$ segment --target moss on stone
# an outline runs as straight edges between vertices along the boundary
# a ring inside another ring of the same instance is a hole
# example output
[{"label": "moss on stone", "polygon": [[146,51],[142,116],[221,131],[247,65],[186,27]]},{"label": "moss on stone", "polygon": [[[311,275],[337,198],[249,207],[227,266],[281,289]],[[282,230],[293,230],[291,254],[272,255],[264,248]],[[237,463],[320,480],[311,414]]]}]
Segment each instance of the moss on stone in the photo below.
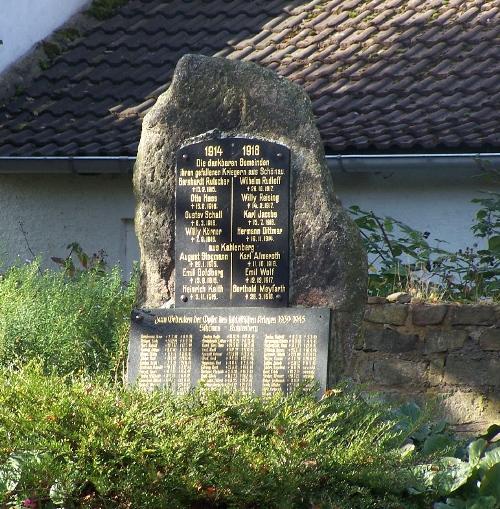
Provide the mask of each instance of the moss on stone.
[{"label": "moss on stone", "polygon": [[112,16],[116,11],[120,7],[126,4],[130,0],[93,0],[93,1],[90,7],[87,11],[87,14],[99,20],[103,20],[108,18]]},{"label": "moss on stone", "polygon": [[61,54],[61,49],[59,45],[53,42],[47,41],[42,42],[42,47],[48,60],[50,61],[54,60],[57,56]]},{"label": "moss on stone", "polygon": [[61,38],[66,41],[70,42],[76,39],[80,36],[80,33],[78,29],[71,27],[67,27],[69,28],[62,29],[56,32],[56,36]]}]

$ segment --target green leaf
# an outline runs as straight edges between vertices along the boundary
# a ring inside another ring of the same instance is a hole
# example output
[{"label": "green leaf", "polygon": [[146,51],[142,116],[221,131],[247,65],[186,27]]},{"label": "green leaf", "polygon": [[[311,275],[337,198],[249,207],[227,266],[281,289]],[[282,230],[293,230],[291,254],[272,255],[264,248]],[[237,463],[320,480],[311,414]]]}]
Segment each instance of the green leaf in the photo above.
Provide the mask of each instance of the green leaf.
[{"label": "green leaf", "polygon": [[469,463],[464,462],[457,458],[449,457],[445,457],[440,460],[438,464],[441,470],[441,471],[437,473],[434,479],[434,483],[439,493],[445,495],[450,494],[466,483],[471,473],[472,469]]},{"label": "green leaf", "polygon": [[411,421],[415,421],[419,419],[421,415],[422,411],[420,407],[414,402],[410,402],[400,406],[398,409],[398,413],[399,413],[411,419]]},{"label": "green leaf", "polygon": [[433,507],[433,509],[465,509],[466,505],[464,501],[460,500],[461,499],[448,498],[445,503],[436,503]]},{"label": "green leaf", "polygon": [[447,421],[443,419],[434,424],[432,431],[435,433],[441,433],[445,430],[447,425]]},{"label": "green leaf", "polygon": [[495,498],[496,497],[492,497],[488,496],[489,497],[480,497],[471,504],[467,504],[467,509],[496,509],[499,507]]},{"label": "green leaf", "polygon": [[491,496],[495,497],[500,504],[500,463],[497,463],[486,472],[481,482],[480,489],[480,494],[486,496]]},{"label": "green leaf", "polygon": [[481,470],[485,471],[491,468],[496,464],[500,463],[500,446],[499,446],[491,450],[487,451],[484,455],[483,459],[480,461],[479,466]]},{"label": "green leaf", "polygon": [[448,435],[440,434],[435,434],[428,437],[425,441],[422,450],[424,454],[431,454],[437,451],[442,450],[447,447],[452,443],[452,439]]},{"label": "green leaf", "polygon": [[423,442],[430,436],[431,432],[430,428],[428,425],[424,425],[424,426],[412,434],[412,438],[417,441],[419,442]]},{"label": "green leaf", "polygon": [[393,221],[388,218],[385,218],[384,223],[384,227],[387,232],[392,232],[393,230]]},{"label": "green leaf", "polygon": [[500,252],[500,235],[498,235],[496,236],[490,237],[488,240],[488,246],[491,251]]},{"label": "green leaf", "polygon": [[469,460],[470,464],[474,466],[478,464],[480,460],[481,456],[486,448],[488,442],[482,438],[481,439],[476,440],[469,444],[468,448],[469,454]]}]

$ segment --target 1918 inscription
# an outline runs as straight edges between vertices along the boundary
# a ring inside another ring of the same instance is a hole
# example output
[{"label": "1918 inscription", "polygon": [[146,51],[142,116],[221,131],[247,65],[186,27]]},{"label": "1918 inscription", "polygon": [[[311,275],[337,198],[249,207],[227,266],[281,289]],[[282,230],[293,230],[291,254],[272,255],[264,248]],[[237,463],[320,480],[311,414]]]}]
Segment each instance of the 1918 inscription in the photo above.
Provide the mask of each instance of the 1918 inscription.
[{"label": "1918 inscription", "polygon": [[289,223],[289,177],[290,155],[288,148],[268,141],[244,138],[224,138],[196,143],[181,148],[177,155],[176,188],[176,307],[267,306],[284,306],[288,305]]},{"label": "1918 inscription", "polygon": [[319,308],[211,308],[207,309],[156,309],[149,312],[135,311],[132,315],[132,321],[128,373],[129,380],[146,389],[162,386],[179,393],[186,392],[200,381],[210,388],[227,387],[245,393],[254,393],[267,396],[279,391],[289,393],[303,381],[317,379],[322,393],[326,387],[330,309]]}]

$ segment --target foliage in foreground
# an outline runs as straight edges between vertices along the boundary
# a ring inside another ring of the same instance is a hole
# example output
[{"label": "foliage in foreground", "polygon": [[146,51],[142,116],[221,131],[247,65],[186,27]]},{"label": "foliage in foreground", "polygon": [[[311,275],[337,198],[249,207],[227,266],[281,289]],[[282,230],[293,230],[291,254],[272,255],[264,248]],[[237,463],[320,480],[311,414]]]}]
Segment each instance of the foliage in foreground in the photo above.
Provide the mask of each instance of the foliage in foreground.
[{"label": "foliage in foreground", "polygon": [[40,367],[32,363],[18,372],[3,370],[0,376],[0,504],[6,507],[30,504],[34,507],[165,508],[213,507],[256,508],[331,508],[394,508],[429,507],[405,494],[406,487],[417,482],[411,472],[412,453],[402,445],[408,434],[396,427],[390,409],[379,404],[366,402],[357,392],[346,389],[333,391],[318,403],[312,395],[314,391],[303,390],[289,397],[276,396],[268,400],[247,396],[198,390],[188,395],[175,397],[165,391],[146,393],[79,378],[44,375]]},{"label": "foliage in foreground", "polygon": [[414,488],[416,492],[420,490],[428,490],[445,499],[443,502],[439,502],[434,505],[434,509],[500,509],[500,443],[494,440],[500,430],[500,426],[494,424],[484,436],[470,443],[462,457],[440,457],[433,465],[422,465],[418,469],[423,476],[424,482]]},{"label": "foliage in foreground", "polygon": [[472,201],[479,205],[472,231],[478,242],[471,247],[454,253],[444,248],[446,241],[438,239],[430,240],[430,233],[416,230],[406,224],[391,217],[379,217],[372,211],[365,211],[354,205],[349,210],[361,232],[370,261],[369,290],[370,295],[386,295],[398,290],[408,290],[425,299],[474,301],[487,297],[500,299],[500,193],[490,192]]},{"label": "foliage in foreground", "polygon": [[72,276],[62,271],[41,271],[38,262],[12,267],[0,276],[0,366],[23,363],[35,357],[43,359],[45,368],[55,369],[60,373],[83,371],[90,373],[119,373],[125,360],[129,318],[135,294],[135,284],[123,286],[119,269],[106,272],[99,270],[74,271]]}]

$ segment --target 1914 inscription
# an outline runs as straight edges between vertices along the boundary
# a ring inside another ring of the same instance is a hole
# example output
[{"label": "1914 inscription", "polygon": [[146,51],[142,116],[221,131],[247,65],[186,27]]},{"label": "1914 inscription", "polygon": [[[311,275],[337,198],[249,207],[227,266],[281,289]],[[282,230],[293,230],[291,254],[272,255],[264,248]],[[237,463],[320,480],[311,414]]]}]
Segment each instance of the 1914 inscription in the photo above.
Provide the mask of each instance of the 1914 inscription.
[{"label": "1914 inscription", "polygon": [[212,308],[208,309],[156,309],[149,312],[135,311],[132,315],[132,322],[128,371],[129,382],[136,383],[142,388],[167,387],[178,393],[186,392],[201,380],[211,389],[226,387],[245,393],[254,393],[265,396],[281,391],[288,394],[302,382],[315,379],[319,382],[321,394],[326,387],[330,310],[325,308]]},{"label": "1914 inscription", "polygon": [[176,307],[267,306],[286,306],[288,302],[289,276],[289,179],[290,153],[287,147],[263,140],[244,138],[224,138],[195,143],[181,148],[177,155],[176,188]]}]

